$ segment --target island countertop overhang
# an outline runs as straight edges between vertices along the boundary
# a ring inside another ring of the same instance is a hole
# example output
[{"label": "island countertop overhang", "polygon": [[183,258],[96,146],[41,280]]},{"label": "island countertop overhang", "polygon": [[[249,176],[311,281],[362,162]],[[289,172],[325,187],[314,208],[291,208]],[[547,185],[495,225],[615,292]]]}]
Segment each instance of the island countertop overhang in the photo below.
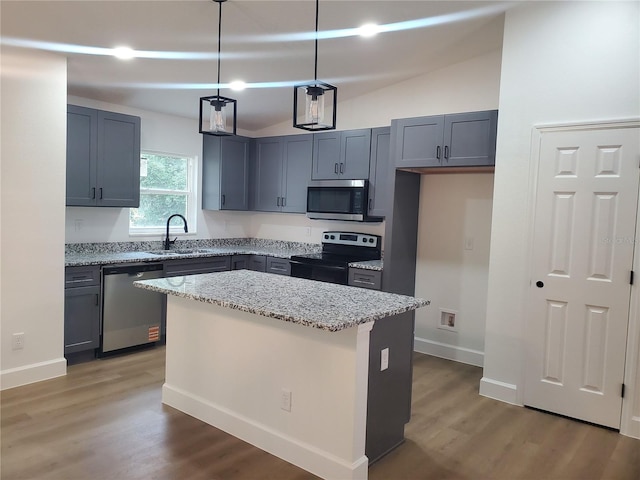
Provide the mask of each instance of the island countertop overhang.
[{"label": "island countertop overhang", "polygon": [[414,310],[430,304],[428,300],[384,292],[298,278],[245,270],[235,270],[223,272],[164,278],[133,282],[137,287],[201,302],[208,303],[293,323],[329,331],[338,331],[376,320]]}]

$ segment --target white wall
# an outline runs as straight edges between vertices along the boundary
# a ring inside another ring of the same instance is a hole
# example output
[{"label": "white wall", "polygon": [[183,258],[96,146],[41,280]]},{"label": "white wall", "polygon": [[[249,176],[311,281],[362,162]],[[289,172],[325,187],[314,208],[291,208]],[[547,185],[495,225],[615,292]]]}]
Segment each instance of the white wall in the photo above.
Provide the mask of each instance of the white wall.
[{"label": "white wall", "polygon": [[530,154],[532,127],[539,124],[566,123],[638,117],[640,112],[639,2],[528,2],[506,13],[500,96],[500,106],[489,275],[484,377],[481,386],[481,394],[518,404],[522,403],[524,332],[525,307],[529,282],[529,222]]},{"label": "white wall", "polygon": [[[0,279],[1,288],[0,317],[0,380],[2,389],[66,374],[66,362],[63,356],[64,294],[64,218],[66,127],[66,58],[51,55],[3,48],[1,58],[1,176],[0,199],[1,222]],[[13,333],[25,333],[24,349],[12,351],[12,337]]]},{"label": "white wall", "polygon": [[[484,339],[493,189],[493,174],[457,174],[453,175],[423,175],[421,179],[421,190],[416,279],[416,295],[431,300],[431,307],[416,310],[415,350],[422,352],[479,366],[483,365],[484,351]],[[441,309],[456,312],[455,330],[440,329]]]}]

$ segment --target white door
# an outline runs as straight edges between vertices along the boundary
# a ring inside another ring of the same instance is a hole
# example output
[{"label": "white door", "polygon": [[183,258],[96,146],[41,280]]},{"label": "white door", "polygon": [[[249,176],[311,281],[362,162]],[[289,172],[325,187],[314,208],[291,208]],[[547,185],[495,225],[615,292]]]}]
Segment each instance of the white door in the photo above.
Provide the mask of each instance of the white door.
[{"label": "white door", "polygon": [[526,325],[526,374],[524,400],[525,405],[619,429],[622,403],[621,392],[623,379],[631,287],[630,276],[632,267],[640,169],[640,128],[636,128],[590,127],[542,130],[540,134],[533,243],[533,256],[530,307]]}]

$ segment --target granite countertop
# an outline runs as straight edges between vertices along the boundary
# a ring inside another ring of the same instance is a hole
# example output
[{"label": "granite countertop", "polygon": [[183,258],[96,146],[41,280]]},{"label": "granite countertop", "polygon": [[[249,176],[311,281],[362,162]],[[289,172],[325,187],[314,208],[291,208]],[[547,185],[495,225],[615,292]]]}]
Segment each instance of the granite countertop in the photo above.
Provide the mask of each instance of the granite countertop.
[{"label": "granite countertop", "polygon": [[379,271],[383,271],[383,260],[382,259],[378,260],[374,260],[348,263],[350,268],[356,268],[368,270]]},{"label": "granite countertop", "polygon": [[282,258],[289,258],[293,255],[315,252],[321,249],[321,245],[256,239],[218,239],[214,240],[182,241],[170,250],[174,253],[169,254],[162,250],[162,242],[131,242],[115,243],[76,244],[66,245],[65,262],[65,267],[76,266],[101,265],[148,262],[161,262],[176,259],[254,254]]},{"label": "granite countertop", "polygon": [[338,331],[371,321],[417,309],[430,304],[427,300],[401,295],[329,283],[245,270],[237,270],[214,273],[147,280],[133,282],[137,287],[273,318],[329,331]]}]

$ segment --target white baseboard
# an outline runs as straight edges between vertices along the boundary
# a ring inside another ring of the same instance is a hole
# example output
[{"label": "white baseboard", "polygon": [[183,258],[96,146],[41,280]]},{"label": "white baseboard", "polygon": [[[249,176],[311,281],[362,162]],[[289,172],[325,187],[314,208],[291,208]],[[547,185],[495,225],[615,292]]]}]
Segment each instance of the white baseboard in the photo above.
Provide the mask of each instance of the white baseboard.
[{"label": "white baseboard", "polygon": [[481,380],[480,385],[479,393],[484,396],[515,405],[522,406],[522,403],[517,400],[517,386],[515,385],[483,377]]},{"label": "white baseboard", "polygon": [[366,480],[368,473],[368,458],[364,456],[352,463],[305,443],[299,441],[273,429],[206,400],[165,383],[162,390],[162,402],[230,434],[299,467],[325,479]]},{"label": "white baseboard", "polygon": [[53,360],[27,365],[20,367],[0,371],[0,390],[4,390],[53,378],[66,375],[66,371],[67,363],[65,357]]},{"label": "white baseboard", "polygon": [[433,341],[418,337],[414,337],[414,350],[419,353],[422,353],[438,357],[480,367],[484,366],[484,352],[479,351]]}]

